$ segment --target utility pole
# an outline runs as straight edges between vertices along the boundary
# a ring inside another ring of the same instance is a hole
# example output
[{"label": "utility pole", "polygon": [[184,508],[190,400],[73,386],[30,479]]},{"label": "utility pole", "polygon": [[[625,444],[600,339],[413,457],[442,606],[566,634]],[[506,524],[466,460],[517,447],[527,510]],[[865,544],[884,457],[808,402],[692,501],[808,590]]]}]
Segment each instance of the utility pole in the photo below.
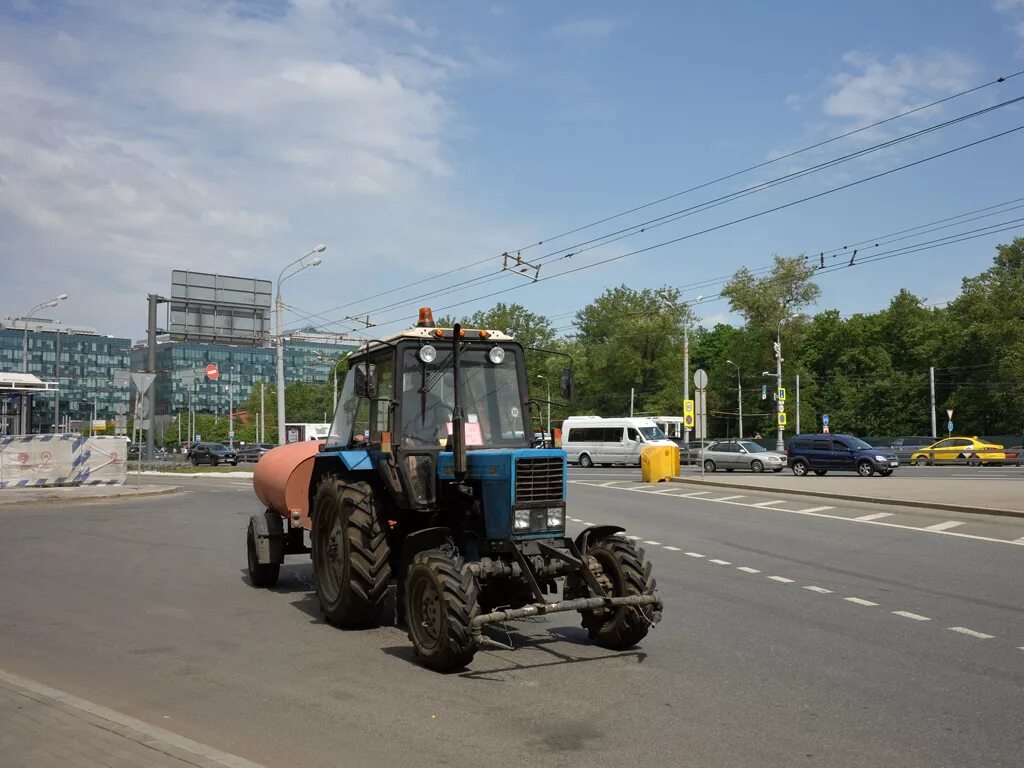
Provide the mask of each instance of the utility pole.
[{"label": "utility pole", "polygon": [[798,373],[795,378],[796,390],[796,426],[795,428],[796,434],[800,434],[800,377]]},{"label": "utility pole", "polygon": [[60,354],[60,327],[58,323],[56,328],[55,351],[55,380],[57,387],[55,394],[54,405],[54,431],[58,433],[61,432],[60,425]]},{"label": "utility pole", "polygon": [[937,439],[936,406],[935,388],[934,371],[934,367],[929,367],[930,389],[931,428],[931,435],[933,439]]},{"label": "utility pole", "polygon": [[632,418],[634,414],[634,400],[635,388],[631,387],[630,402],[630,417]]},{"label": "utility pole", "polygon": [[[157,294],[149,294],[148,299],[147,372],[156,374],[156,351],[157,313],[158,303],[163,300]],[[146,460],[152,461],[154,453],[156,412],[156,389],[155,382],[149,386],[146,396],[148,404],[149,427],[146,437]]]},{"label": "utility pole", "polygon": [[743,427],[742,389],[741,374],[739,365],[730,360],[726,360],[726,363],[733,365],[737,371],[737,384],[738,406],[738,438],[742,441],[744,432]]},{"label": "utility pole", "polygon": [[264,382],[261,378],[260,387],[260,438],[259,443],[262,444],[266,442],[265,431],[266,427],[265,420],[265,408],[264,391],[265,387]]},{"label": "utility pole", "polygon": [[234,366],[229,366],[227,372],[227,384],[229,399],[229,447],[233,450],[234,431],[233,408],[233,392],[231,378],[231,372]]},{"label": "utility pole", "polygon": [[[688,324],[684,318],[684,351],[683,374],[684,403],[689,400],[689,347]],[[689,427],[684,427],[684,442],[688,443],[690,439],[690,431]]]},{"label": "utility pole", "polygon": [[[779,331],[777,334],[777,340],[775,344],[775,350],[777,363],[776,380],[777,378],[776,399],[776,405],[782,402],[779,398],[779,394],[782,390],[782,356],[780,322]],[[785,450],[782,425],[779,422],[777,428],[777,434],[776,451],[781,452]],[[778,422],[778,413],[777,411],[776,416]]]}]

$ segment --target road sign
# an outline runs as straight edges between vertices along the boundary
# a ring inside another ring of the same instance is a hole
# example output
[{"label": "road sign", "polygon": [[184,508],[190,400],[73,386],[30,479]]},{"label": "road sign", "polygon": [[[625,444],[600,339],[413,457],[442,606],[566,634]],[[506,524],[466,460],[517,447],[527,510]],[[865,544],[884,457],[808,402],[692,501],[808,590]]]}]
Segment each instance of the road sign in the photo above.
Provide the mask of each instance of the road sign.
[{"label": "road sign", "polygon": [[951,421],[953,416],[954,410],[955,409],[950,408],[946,410],[948,419]]},{"label": "road sign", "polygon": [[777,409],[779,413],[784,413],[785,409],[785,405],[783,402],[779,402],[778,405]]},{"label": "road sign", "polygon": [[219,369],[215,363],[211,363],[206,366],[205,372],[208,379],[212,381],[217,381],[219,377]]},{"label": "road sign", "polygon": [[786,400],[786,391],[784,387],[780,387],[778,390],[778,401],[783,402]]},{"label": "road sign", "polygon": [[828,425],[827,424],[823,426],[823,434],[830,434],[830,430]]},{"label": "road sign", "polygon": [[698,389],[702,389],[706,388],[708,381],[707,373],[702,369],[697,369],[694,373],[693,380],[695,385]]},{"label": "road sign", "polygon": [[767,386],[766,384],[762,384],[761,391],[761,400],[766,400],[767,398]]},{"label": "road sign", "polygon": [[229,440],[233,440],[235,436],[235,435],[234,431],[229,431],[228,435],[229,439]]},{"label": "road sign", "polygon": [[683,424],[686,429],[692,429],[695,424],[695,417],[694,400],[690,399],[684,401],[684,409]]},{"label": "road sign", "polygon": [[778,413],[778,423],[777,421],[779,427],[785,427],[787,422],[786,419],[786,414],[783,410]]},{"label": "road sign", "polygon": [[139,394],[145,394],[157,376],[152,373],[143,373],[133,372],[131,375],[131,379]]},{"label": "road sign", "polygon": [[830,422],[828,414],[823,414],[822,416],[822,420],[823,426],[828,426]]},{"label": "road sign", "polygon": [[201,434],[197,433],[196,432],[194,442],[198,443],[202,441],[202,439]]},{"label": "road sign", "polygon": [[954,428],[954,424],[952,420],[949,420],[947,424],[947,431],[951,434]]}]

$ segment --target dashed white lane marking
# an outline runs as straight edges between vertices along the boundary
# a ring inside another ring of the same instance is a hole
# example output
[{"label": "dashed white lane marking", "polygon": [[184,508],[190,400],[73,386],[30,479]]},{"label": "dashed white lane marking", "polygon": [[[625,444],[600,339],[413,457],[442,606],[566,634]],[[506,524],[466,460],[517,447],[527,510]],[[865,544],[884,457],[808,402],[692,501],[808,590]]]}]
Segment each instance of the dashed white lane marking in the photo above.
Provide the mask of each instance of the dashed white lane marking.
[{"label": "dashed white lane marking", "polygon": [[819,506],[801,510],[797,510],[797,512],[807,514],[825,511],[835,508],[831,506]]},{"label": "dashed white lane marking", "polygon": [[[57,689],[51,688],[31,680],[0,670],[0,680],[35,694],[58,702],[66,707],[84,712],[93,717],[136,732],[143,737],[161,742],[196,756],[214,764],[231,768],[262,768],[261,765],[238,756],[225,752],[139,720]],[[138,742],[145,743],[145,739]],[[159,750],[159,746],[152,747]]]},{"label": "dashed white lane marking", "polygon": [[944,531],[964,525],[964,522],[952,521],[947,521],[930,526],[926,526],[923,530],[938,531]]},{"label": "dashed white lane marking", "polygon": [[879,604],[871,601],[856,597],[845,597],[844,600],[862,606],[873,607]]},{"label": "dashed white lane marking", "polygon": [[699,491],[701,492],[696,492],[684,494],[681,494],[681,497],[688,498],[698,497],[701,496],[706,495],[710,492],[704,491]]},{"label": "dashed white lane marking", "polygon": [[681,551],[680,548],[675,547],[667,545],[663,548],[669,551]]},{"label": "dashed white lane marking", "polygon": [[634,535],[627,535],[626,539],[627,538],[634,541],[639,541],[641,537]]},{"label": "dashed white lane marking", "polygon": [[702,554],[695,552],[691,552],[690,551],[683,553],[689,556],[695,558],[703,558],[706,557]]},{"label": "dashed white lane marking", "polygon": [[729,501],[737,499],[744,498],[744,495],[731,495],[733,496],[719,497],[721,498],[708,499],[708,501],[720,502]]},{"label": "dashed white lane marking", "polygon": [[[915,532],[921,532],[986,542],[1024,546],[1024,537],[1014,540],[991,537],[945,530],[933,530],[929,528],[879,521],[862,521],[836,514],[827,514],[820,512],[815,508],[800,510],[768,508],[783,513],[812,516],[845,522],[852,522],[898,529]],[[685,498],[705,495],[709,492],[699,492],[695,493],[674,495],[669,498]],[[726,501],[725,504],[743,507],[750,507],[751,505],[737,501]],[[596,487],[600,484],[574,480],[570,480],[572,484],[588,485]],[[634,489],[627,487],[615,487],[614,490],[634,491]],[[707,499],[710,503],[714,499]]]},{"label": "dashed white lane marking", "polygon": [[980,639],[990,639],[995,636],[983,633],[963,627],[955,626],[947,628],[951,631],[966,635]]},{"label": "dashed white lane marking", "polygon": [[577,518],[571,517],[568,518],[568,519],[573,522],[579,523],[583,521],[582,520]]},{"label": "dashed white lane marking", "polygon": [[804,585],[803,588],[810,591],[821,594],[831,594],[832,590],[813,585]]},{"label": "dashed white lane marking", "polygon": [[678,491],[679,489],[671,485],[667,485],[656,489],[652,491],[652,493],[661,494]]},{"label": "dashed white lane marking", "polygon": [[718,559],[710,559],[709,562],[710,562],[717,565],[729,565],[732,564],[728,561],[726,561]]},{"label": "dashed white lane marking", "polygon": [[737,569],[743,572],[753,574],[762,573],[757,569],[745,566],[738,566]]},{"label": "dashed white lane marking", "polygon": [[895,615],[910,619],[916,621],[929,621],[931,618],[924,616],[904,611],[893,611],[892,613]]},{"label": "dashed white lane marking", "polygon": [[652,540],[644,540],[644,543],[649,545],[656,546],[660,546],[661,542],[656,541]]},{"label": "dashed white lane marking", "polygon": [[614,486],[618,483],[626,481],[612,480],[614,481],[608,481],[599,483],[600,486],[605,487],[610,487]]},{"label": "dashed white lane marking", "polygon": [[875,513],[854,518],[852,519],[862,522],[867,522],[893,516],[892,513]]},{"label": "dashed white lane marking", "polygon": [[773,506],[774,505],[783,503],[783,500],[770,500],[766,501],[752,504],[750,506],[761,508]]},{"label": "dashed white lane marking", "polygon": [[768,576],[767,578],[774,581],[785,584],[794,583],[794,580],[785,577],[777,576]]}]

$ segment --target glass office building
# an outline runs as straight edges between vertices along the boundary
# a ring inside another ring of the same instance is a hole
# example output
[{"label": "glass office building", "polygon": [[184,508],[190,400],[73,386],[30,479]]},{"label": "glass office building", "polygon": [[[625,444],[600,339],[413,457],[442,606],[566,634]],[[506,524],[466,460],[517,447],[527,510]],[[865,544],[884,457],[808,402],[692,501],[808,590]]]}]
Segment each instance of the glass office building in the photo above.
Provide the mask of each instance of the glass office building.
[{"label": "glass office building", "polygon": [[[93,329],[65,326],[50,320],[33,318],[27,321],[19,319],[0,321],[0,371],[21,372],[23,368],[23,345],[26,321],[28,325],[28,372],[47,382],[57,382],[59,394],[59,416],[61,428],[77,428],[92,418],[114,420],[120,407],[128,409],[129,386],[115,382],[115,372],[129,370],[131,353],[131,339],[98,334]],[[40,393],[33,398],[29,433],[50,432],[56,430],[54,395]]]}]

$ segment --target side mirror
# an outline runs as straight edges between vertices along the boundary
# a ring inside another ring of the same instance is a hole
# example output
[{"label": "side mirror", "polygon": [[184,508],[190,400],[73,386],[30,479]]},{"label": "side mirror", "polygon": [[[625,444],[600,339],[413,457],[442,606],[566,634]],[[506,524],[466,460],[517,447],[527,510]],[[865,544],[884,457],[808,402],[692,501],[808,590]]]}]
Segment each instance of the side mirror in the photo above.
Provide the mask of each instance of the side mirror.
[{"label": "side mirror", "polygon": [[375,365],[367,363],[361,363],[355,366],[355,392],[357,397],[364,398],[373,399],[377,397],[378,393],[377,370]]},{"label": "side mirror", "polygon": [[563,400],[570,402],[574,400],[575,388],[575,383],[572,368],[562,368],[560,376],[560,393]]}]

